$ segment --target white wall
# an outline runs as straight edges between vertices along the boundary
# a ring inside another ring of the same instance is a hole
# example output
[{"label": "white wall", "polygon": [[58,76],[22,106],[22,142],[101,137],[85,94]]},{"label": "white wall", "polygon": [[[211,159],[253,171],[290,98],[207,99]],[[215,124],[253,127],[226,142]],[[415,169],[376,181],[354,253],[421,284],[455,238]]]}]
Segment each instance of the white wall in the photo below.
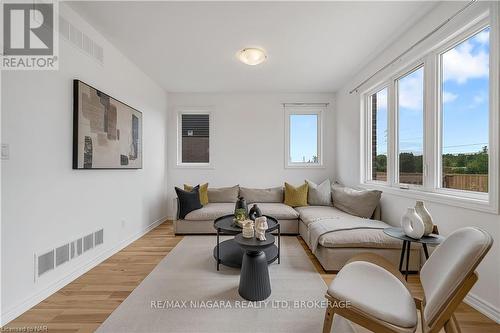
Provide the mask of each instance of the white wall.
[{"label": "white wall", "polygon": [[[174,186],[180,186],[184,183],[195,184],[209,182],[209,187],[230,186],[237,184],[250,187],[267,187],[283,185],[284,181],[294,184],[303,184],[305,177],[318,182],[333,177],[334,151],[334,125],[333,120],[334,94],[287,94],[241,93],[219,94],[197,93],[176,93],[168,95],[168,177],[169,217],[173,218],[172,200],[175,196]],[[330,103],[325,115],[324,123],[325,133],[324,139],[325,168],[317,169],[284,169],[284,110],[281,102],[309,102]],[[213,106],[214,129],[213,148],[210,153],[214,163],[214,169],[189,169],[176,166],[177,132],[177,109],[183,106]]]},{"label": "white wall", "polygon": [[[434,10],[425,18],[404,34],[395,43],[376,58],[337,93],[336,123],[336,149],[335,164],[336,176],[340,182],[353,185],[360,183],[360,95],[356,93],[349,94],[349,91],[366,78],[391,60],[420,38],[446,19],[465,4],[456,2],[442,4]],[[431,202],[425,202],[442,234],[447,235],[459,228],[466,226],[478,226],[489,232],[495,240],[493,247],[478,269],[479,275],[479,281],[472,291],[468,300],[485,313],[500,320],[500,264],[498,259],[500,255],[500,216]],[[382,200],[382,210],[383,220],[397,226],[400,218],[406,208],[415,204],[415,199],[385,193]]]},{"label": "white wall", "polygon": [[[60,9],[67,20],[89,35],[104,47],[104,66],[60,37],[60,69],[56,71],[7,71],[2,74],[2,116],[1,141],[10,145],[10,159],[2,161],[2,301],[2,324],[12,319],[100,261],[130,242],[156,221],[163,221],[166,216],[165,194],[166,182],[166,93],[122,54],[65,5],[61,4]],[[80,79],[143,112],[143,145],[144,157],[142,170],[72,170],[72,79]],[[34,254],[63,244],[104,227],[104,244],[44,275],[34,283]]]}]

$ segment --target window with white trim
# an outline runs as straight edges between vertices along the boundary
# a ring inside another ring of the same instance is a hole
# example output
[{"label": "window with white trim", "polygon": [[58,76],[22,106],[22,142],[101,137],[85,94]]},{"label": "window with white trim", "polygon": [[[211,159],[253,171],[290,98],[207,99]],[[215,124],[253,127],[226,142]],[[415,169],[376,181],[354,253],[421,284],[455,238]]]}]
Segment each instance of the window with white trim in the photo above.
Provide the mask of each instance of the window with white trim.
[{"label": "window with white trim", "polygon": [[313,106],[295,106],[291,107],[285,106],[285,120],[286,124],[285,128],[286,160],[286,167],[292,168],[295,167],[321,167],[323,164],[322,148],[323,114],[325,107]]},{"label": "window with white trim", "polygon": [[482,192],[488,192],[488,178],[489,92],[489,55],[490,27],[487,27],[459,43],[440,55],[440,64],[442,69],[440,78],[441,112],[441,178],[440,185],[445,188],[467,191]]},{"label": "window with white trim", "polygon": [[424,67],[420,66],[396,80],[397,98],[398,144],[398,183],[402,184],[423,185],[423,160],[424,126],[424,109],[423,105],[424,79]]},{"label": "window with white trim", "polygon": [[[409,60],[401,61],[402,66],[362,94],[363,110],[363,142],[362,182],[367,186],[383,186],[388,192],[413,197],[426,198],[445,203],[498,213],[499,183],[499,91],[499,47],[498,18],[500,11],[498,4],[489,4],[487,12],[480,13],[480,8],[470,15],[468,22],[465,18],[440,34],[424,47],[415,52],[413,60]],[[380,129],[386,124],[385,136]],[[386,97],[388,102],[379,102]],[[492,9],[497,15],[490,15]]]},{"label": "window with white trim", "polygon": [[189,109],[181,110],[178,114],[178,143],[177,166],[195,167],[207,167],[211,166],[211,158],[210,154],[211,142],[211,129],[212,125],[211,116],[211,112],[207,110]]}]

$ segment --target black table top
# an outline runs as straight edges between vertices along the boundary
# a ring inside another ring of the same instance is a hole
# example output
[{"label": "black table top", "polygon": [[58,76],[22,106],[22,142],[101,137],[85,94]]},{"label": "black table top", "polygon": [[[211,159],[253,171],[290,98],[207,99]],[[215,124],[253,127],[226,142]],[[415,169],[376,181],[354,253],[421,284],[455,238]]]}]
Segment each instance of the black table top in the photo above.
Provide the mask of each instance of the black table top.
[{"label": "black table top", "polygon": [[[220,229],[223,233],[237,234],[242,232],[242,228],[237,225],[234,221],[234,214],[218,217],[214,222],[214,229]],[[267,217],[267,221],[268,227],[267,231],[271,231],[277,229],[278,225],[278,221],[273,217],[267,215],[263,215]]]},{"label": "black table top", "polygon": [[252,238],[244,238],[242,234],[241,233],[237,235],[236,235],[234,239],[236,243],[242,247],[244,249],[252,251],[260,251],[268,247],[272,246],[275,242],[275,238],[272,234],[268,233],[266,233],[266,240],[262,241],[254,237]]},{"label": "black table top", "polygon": [[424,236],[420,239],[415,239],[405,235],[402,229],[403,228],[390,227],[392,228],[386,228],[382,231],[386,234],[392,237],[406,241],[421,243],[433,245],[438,245],[442,243],[444,241],[445,237],[441,236],[442,235],[431,234],[427,236]]}]

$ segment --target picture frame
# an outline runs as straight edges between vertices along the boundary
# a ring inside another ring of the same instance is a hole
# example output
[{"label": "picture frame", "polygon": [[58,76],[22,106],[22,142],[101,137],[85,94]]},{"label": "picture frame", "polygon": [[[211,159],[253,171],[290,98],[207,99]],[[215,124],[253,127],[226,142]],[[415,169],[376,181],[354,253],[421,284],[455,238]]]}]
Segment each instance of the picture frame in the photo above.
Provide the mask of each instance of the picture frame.
[{"label": "picture frame", "polygon": [[73,85],[73,169],[142,169],[143,158],[142,139],[142,112],[120,101],[82,81],[75,79]]}]

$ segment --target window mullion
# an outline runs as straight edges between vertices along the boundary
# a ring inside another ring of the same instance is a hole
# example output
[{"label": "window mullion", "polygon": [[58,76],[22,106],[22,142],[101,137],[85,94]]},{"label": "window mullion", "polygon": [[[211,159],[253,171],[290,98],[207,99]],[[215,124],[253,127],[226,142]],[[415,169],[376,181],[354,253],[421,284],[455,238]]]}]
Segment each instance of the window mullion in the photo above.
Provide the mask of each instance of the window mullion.
[{"label": "window mullion", "polygon": [[439,95],[439,91],[438,87],[439,77],[438,61],[435,53],[431,53],[424,59],[424,146],[423,159],[424,165],[423,186],[427,189],[433,189],[437,187],[439,180],[440,143],[440,138],[441,132],[440,128]]},{"label": "window mullion", "polygon": [[395,84],[395,80],[391,79],[391,81],[388,87],[388,130],[388,164],[387,162],[388,182],[391,187],[392,186],[398,183],[397,152],[398,149],[397,144],[397,134],[398,130],[397,121],[396,94]]}]

